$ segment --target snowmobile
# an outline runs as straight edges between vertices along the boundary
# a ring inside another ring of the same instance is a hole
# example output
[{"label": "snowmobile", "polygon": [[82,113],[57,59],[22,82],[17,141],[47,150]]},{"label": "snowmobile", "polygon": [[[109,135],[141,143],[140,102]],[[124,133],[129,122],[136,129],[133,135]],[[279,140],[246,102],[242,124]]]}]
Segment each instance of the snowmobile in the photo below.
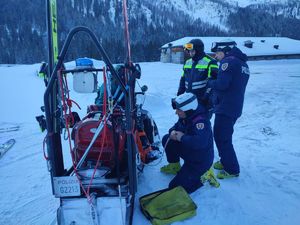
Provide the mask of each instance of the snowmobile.
[{"label": "snowmobile", "polygon": [[[56,7],[55,2],[47,0],[48,10],[49,70],[46,89],[44,95],[44,106],[47,135],[45,139],[47,146],[47,151],[43,150],[50,174],[53,194],[60,199],[60,205],[57,211],[56,223],[60,225],[79,224],[115,224],[132,224],[133,210],[137,185],[138,173],[143,170],[144,165],[162,156],[159,149],[160,142],[156,125],[149,115],[135,99],[138,94],[144,95],[147,88],[142,86],[141,92],[135,92],[136,79],[140,78],[141,74],[139,65],[133,63],[129,60],[123,65],[124,75],[117,71],[94,33],[88,27],[77,27],[71,30],[67,37],[59,54],[53,36],[57,35],[56,26],[56,14],[50,12]],[[64,64],[71,42],[78,33],[85,33],[95,45],[105,65],[101,68],[95,68],[91,60],[84,58],[76,60],[76,67],[72,69],[65,69]],[[94,93],[97,89],[97,73],[103,73],[103,81],[105,92],[103,105],[88,105],[87,115],[80,119],[72,110],[72,106],[78,104],[71,98],[67,76],[73,76],[73,90],[82,93]],[[111,77],[118,83],[117,93],[111,93]],[[66,142],[68,145],[71,164],[66,161]],[[152,131],[144,127],[152,123]]]},{"label": "snowmobile", "polygon": [[[101,224],[104,220],[107,225],[107,216],[113,212],[114,216],[113,224],[131,224],[135,193],[137,189],[137,173],[143,170],[144,165],[155,160],[161,156],[159,136],[155,122],[146,116],[147,112],[142,109],[142,105],[136,103],[136,95],[144,95],[147,88],[143,86],[141,92],[134,92],[135,80],[141,76],[138,64],[124,65],[124,69],[132,73],[126,79],[122,79],[120,73],[117,72],[94,34],[87,27],[77,27],[70,32],[63,47],[46,89],[44,97],[44,105],[47,128],[47,142],[48,146],[47,161],[51,173],[53,192],[55,196],[60,198],[60,206],[57,213],[57,224]],[[63,68],[63,62],[72,39],[77,32],[86,32],[94,42],[102,56],[105,64],[104,68],[95,68],[91,60],[84,58],[76,60],[76,68],[67,70]],[[86,116],[81,119],[75,119],[71,106],[77,103],[69,96],[68,81],[67,76],[73,76],[73,90],[82,93],[94,93],[97,88],[97,72],[102,72],[106,96],[103,105],[89,105]],[[62,136],[67,136],[73,165],[67,169],[63,157]],[[109,77],[113,77],[118,83],[119,87],[114,95],[110,91],[110,81]],[[146,131],[147,123],[151,123],[152,131]],[[67,135],[63,135],[63,129]]]}]

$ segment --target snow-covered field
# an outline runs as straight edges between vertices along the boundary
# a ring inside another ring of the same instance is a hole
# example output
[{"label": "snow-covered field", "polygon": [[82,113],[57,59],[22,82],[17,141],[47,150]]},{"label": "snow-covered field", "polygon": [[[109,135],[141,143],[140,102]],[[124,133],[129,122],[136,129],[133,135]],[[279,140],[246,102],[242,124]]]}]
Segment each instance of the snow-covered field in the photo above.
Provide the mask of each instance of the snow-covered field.
[{"label": "snow-covered field", "polygon": [[[300,224],[300,158],[300,60],[279,60],[277,61],[268,61],[250,62],[251,76],[247,87],[244,112],[235,127],[234,141],[241,168],[241,173],[239,178],[221,181],[221,187],[217,189],[206,185],[190,195],[198,206],[197,216],[185,221],[174,224],[193,224],[210,225],[214,224],[233,225],[287,225],[296,225]],[[45,133],[40,132],[35,116],[41,114],[40,107],[43,103],[44,84],[42,80],[35,75],[39,65],[18,65],[14,66],[0,65],[0,128],[15,125],[20,125],[20,131],[5,133],[0,133],[0,144],[11,138],[16,138],[16,145],[7,152],[0,161],[0,225],[40,225],[49,224],[55,216],[59,201],[52,196],[50,178],[42,152],[42,144]],[[170,99],[176,92],[181,73],[181,65],[156,63],[141,63],[142,73],[141,85],[147,84],[149,88],[144,107],[151,112],[158,125],[161,137],[176,120],[176,116],[170,106]],[[167,161],[163,159],[159,165],[146,167],[144,172],[139,178],[139,185],[137,197],[167,187],[168,183],[172,177],[160,173],[159,168]],[[85,107],[87,103],[92,103],[95,95],[74,94],[73,97],[83,108],[81,115],[85,113]],[[143,216],[139,210],[137,200],[134,218],[134,225],[150,224]]]}]

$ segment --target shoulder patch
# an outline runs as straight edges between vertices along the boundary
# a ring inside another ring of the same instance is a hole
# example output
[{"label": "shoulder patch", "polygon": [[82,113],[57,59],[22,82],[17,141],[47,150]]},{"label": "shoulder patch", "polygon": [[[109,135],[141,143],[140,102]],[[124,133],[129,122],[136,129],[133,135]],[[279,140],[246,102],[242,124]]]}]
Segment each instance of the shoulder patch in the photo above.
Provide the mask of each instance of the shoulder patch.
[{"label": "shoulder patch", "polygon": [[204,129],[204,123],[197,123],[196,126],[197,129],[200,130]]},{"label": "shoulder patch", "polygon": [[223,63],[221,66],[222,71],[226,71],[226,70],[228,67],[228,63]]}]

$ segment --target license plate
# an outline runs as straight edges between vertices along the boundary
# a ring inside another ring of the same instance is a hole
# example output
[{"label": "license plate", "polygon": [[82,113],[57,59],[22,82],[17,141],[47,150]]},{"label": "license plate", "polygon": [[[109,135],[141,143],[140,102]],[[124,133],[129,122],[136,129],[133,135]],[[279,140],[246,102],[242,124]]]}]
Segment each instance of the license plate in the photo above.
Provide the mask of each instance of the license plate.
[{"label": "license plate", "polygon": [[58,197],[66,197],[79,196],[81,195],[79,182],[76,176],[64,176],[62,177],[54,177],[53,180],[54,184],[54,188],[55,196]]}]

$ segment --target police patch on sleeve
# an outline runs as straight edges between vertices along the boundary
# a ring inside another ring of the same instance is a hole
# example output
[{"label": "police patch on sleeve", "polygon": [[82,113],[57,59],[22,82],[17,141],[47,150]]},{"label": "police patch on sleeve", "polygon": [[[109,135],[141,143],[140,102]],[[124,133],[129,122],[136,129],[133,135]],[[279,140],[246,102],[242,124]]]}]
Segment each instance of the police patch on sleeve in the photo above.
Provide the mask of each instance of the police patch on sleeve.
[{"label": "police patch on sleeve", "polygon": [[196,126],[197,129],[200,130],[204,129],[204,123],[197,123]]},{"label": "police patch on sleeve", "polygon": [[222,71],[225,71],[228,67],[228,63],[223,63],[221,66]]}]

